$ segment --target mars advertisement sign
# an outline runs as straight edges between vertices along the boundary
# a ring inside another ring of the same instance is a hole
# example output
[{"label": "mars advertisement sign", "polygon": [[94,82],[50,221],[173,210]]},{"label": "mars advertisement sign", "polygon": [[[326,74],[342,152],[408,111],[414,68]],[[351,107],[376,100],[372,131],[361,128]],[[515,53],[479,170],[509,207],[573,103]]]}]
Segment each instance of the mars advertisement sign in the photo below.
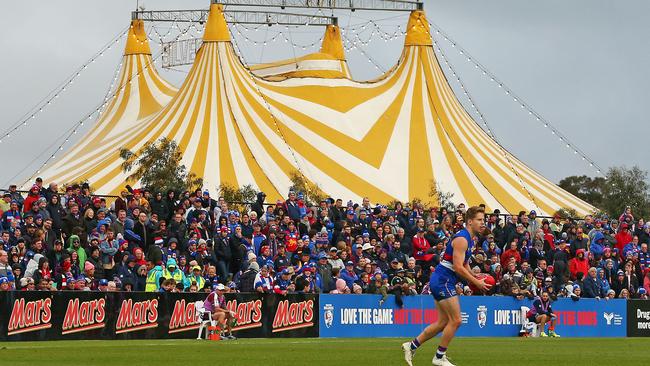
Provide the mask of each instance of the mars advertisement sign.
[{"label": "mars advertisement sign", "polygon": [[96,329],[105,327],[105,317],[106,319],[105,306],[106,302],[104,298],[87,301],[82,301],[78,298],[68,300],[68,304],[64,316],[62,326],[62,335]]},{"label": "mars advertisement sign", "polygon": [[[204,302],[207,293],[170,293],[114,292],[110,293],[92,292],[0,292],[0,340],[16,341],[94,339],[143,339],[196,338],[201,324],[196,308],[196,302]],[[293,294],[284,296],[253,294],[226,294],[226,308],[236,314],[237,323],[233,330],[236,337],[318,337],[318,296]]]},{"label": "mars advertisement sign", "polygon": [[27,301],[23,298],[14,301],[9,319],[7,333],[9,335],[31,332],[51,328],[52,326],[51,321],[52,317],[51,306],[52,302],[50,298],[41,299],[32,301]]},{"label": "mars advertisement sign", "polygon": [[301,301],[291,302],[288,300],[282,300],[278,302],[273,318],[272,327],[272,332],[274,333],[306,328],[314,327],[314,300],[310,299]]}]

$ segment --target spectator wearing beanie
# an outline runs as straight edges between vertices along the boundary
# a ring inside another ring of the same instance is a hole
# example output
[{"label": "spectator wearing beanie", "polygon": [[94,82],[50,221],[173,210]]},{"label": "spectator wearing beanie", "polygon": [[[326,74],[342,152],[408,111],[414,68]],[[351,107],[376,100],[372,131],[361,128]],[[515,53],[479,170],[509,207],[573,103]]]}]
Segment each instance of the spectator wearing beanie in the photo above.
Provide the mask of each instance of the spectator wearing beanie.
[{"label": "spectator wearing beanie", "polygon": [[83,278],[85,279],[86,287],[90,288],[92,290],[96,290],[98,285],[98,281],[96,280],[95,275],[96,268],[94,264],[89,261],[86,261],[84,265],[84,273]]},{"label": "spectator wearing beanie", "polygon": [[576,232],[576,238],[572,241],[570,246],[571,254],[575,256],[579,250],[587,251],[589,244],[589,238],[583,231],[582,227],[577,227]]},{"label": "spectator wearing beanie", "polygon": [[257,276],[260,271],[259,263],[253,262],[248,265],[248,269],[242,273],[242,274],[239,278],[239,283],[237,287],[238,291],[245,293],[250,293],[255,291],[254,287]]},{"label": "spectator wearing beanie", "polygon": [[554,267],[553,275],[553,286],[555,290],[559,289],[562,285],[568,281],[570,277],[569,262],[569,254],[567,246],[566,240],[560,239],[553,254],[553,269]]},{"label": "spectator wearing beanie", "polygon": [[612,280],[611,289],[615,291],[617,298],[621,292],[625,287],[625,272],[621,269],[619,269],[616,274],[616,277]]},{"label": "spectator wearing beanie", "polygon": [[10,285],[10,283],[7,277],[1,276],[0,277],[0,292],[4,292],[9,291],[12,289]]},{"label": "spectator wearing beanie", "polygon": [[346,261],[345,267],[340,273],[340,278],[344,280],[347,286],[350,290],[352,290],[353,284],[359,280],[358,276],[354,270],[354,264],[352,261],[348,261],[347,263]]},{"label": "spectator wearing beanie", "polygon": [[25,198],[23,205],[23,212],[28,212],[32,209],[32,205],[34,205],[40,197],[40,187],[37,185],[33,185],[29,191],[28,194],[27,198]]},{"label": "spectator wearing beanie", "polygon": [[274,287],[273,280],[269,272],[269,267],[265,265],[261,267],[260,272],[256,275],[254,287],[256,292],[261,293],[271,293]]}]

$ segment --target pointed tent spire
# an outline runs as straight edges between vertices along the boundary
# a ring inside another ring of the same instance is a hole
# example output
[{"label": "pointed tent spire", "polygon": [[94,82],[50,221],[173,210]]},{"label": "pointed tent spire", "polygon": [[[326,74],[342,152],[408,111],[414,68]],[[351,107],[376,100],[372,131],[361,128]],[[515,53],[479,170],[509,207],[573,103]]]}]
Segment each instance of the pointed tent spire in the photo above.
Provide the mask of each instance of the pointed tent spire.
[{"label": "pointed tent spire", "polygon": [[144,20],[137,19],[132,21],[128,34],[125,49],[124,55],[129,55],[144,54],[151,55],[151,51],[149,45],[147,36],[145,32],[144,25]]},{"label": "pointed tent spire", "polygon": [[326,29],[321,48],[320,52],[329,54],[338,60],[345,61],[346,57],[343,46],[341,36],[340,28],[335,25],[328,25]]},{"label": "pointed tent spire", "polygon": [[407,27],[407,33],[405,39],[405,46],[432,46],[432,41],[429,24],[426,18],[424,11],[420,10],[411,12]]},{"label": "pointed tent spire", "polygon": [[205,27],[205,31],[203,39],[204,42],[228,42],[231,40],[226,21],[223,12],[223,4],[211,4],[207,22]]},{"label": "pointed tent spire", "polygon": [[88,132],[60,157],[39,174],[49,181],[69,182],[74,181],[86,181],[93,171],[98,166],[114,151],[118,151],[125,139],[139,129],[143,120],[161,110],[172,98],[179,91],[159,75],[154,65],[142,20],[132,20],[127,38],[119,74],[115,80],[115,88],[105,107],[92,128]]}]

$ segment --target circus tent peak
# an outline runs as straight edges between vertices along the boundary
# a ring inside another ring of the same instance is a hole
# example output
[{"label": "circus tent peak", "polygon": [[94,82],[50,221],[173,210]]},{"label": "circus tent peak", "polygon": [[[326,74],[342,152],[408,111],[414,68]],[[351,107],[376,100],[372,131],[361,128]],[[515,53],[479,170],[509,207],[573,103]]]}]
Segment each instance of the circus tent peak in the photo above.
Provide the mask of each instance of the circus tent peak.
[{"label": "circus tent peak", "polygon": [[[433,51],[429,29],[424,12],[416,11],[411,14],[403,51],[398,64],[375,82],[359,82],[346,78],[291,77],[280,80],[270,80],[256,75],[241,63],[231,44],[220,5],[212,5],[204,40],[185,82],[169,103],[158,112],[140,121],[138,127],[103,144],[90,145],[79,163],[62,167],[59,182],[87,179],[98,193],[117,193],[126,181],[117,151],[121,146],[136,151],[162,137],[173,138],[184,152],[183,163],[191,171],[204,179],[204,186],[212,190],[225,183],[237,186],[248,184],[267,193],[269,200],[286,196],[293,174],[299,174],[333,197],[357,200],[367,196],[374,202],[427,198],[433,183],[442,191],[455,194],[451,200],[472,205],[484,203],[488,209],[514,213],[535,209],[540,214],[551,214],[563,207],[575,209],[579,214],[591,212],[593,207],[560,188],[518,160],[486,134],[467,113],[449,85]],[[321,53],[337,58],[324,46]]]},{"label": "circus tent peak", "polygon": [[144,21],[140,20],[132,20],[129,31],[127,35],[127,40],[124,53],[125,56],[142,54],[147,55],[151,55],[151,51],[149,45],[148,38],[145,32]]},{"label": "circus tent peak", "polygon": [[430,27],[423,10],[418,10],[411,13],[407,24],[407,30],[404,42],[405,46],[433,46],[432,38],[430,32]]},{"label": "circus tent peak", "polygon": [[342,41],[340,28],[336,25],[328,25],[326,28],[320,52],[323,53],[329,54],[336,59],[341,61],[345,61],[346,57]]},{"label": "circus tent peak", "polygon": [[48,181],[56,181],[62,183],[76,182],[85,179],[85,175],[76,169],[80,166],[85,166],[88,161],[93,161],[93,157],[97,147],[129,134],[138,129],[140,125],[140,121],[162,109],[172,98],[178,90],[159,75],[154,65],[148,41],[142,20],[132,20],[128,33],[120,70],[113,89],[114,93],[106,102],[106,106],[95,124],[60,160],[56,161],[42,172],[41,176]]},{"label": "circus tent peak", "polygon": [[319,52],[308,54],[300,57],[250,66],[250,70],[257,76],[263,77],[267,80],[272,81],[277,81],[289,78],[346,78],[351,79],[350,71],[347,64],[346,57],[342,41],[340,29],[337,25],[328,25],[325,30],[321,47]]},{"label": "circus tent peak", "polygon": [[230,35],[225,18],[223,15],[223,5],[221,4],[211,3],[210,9],[204,32],[203,41],[206,42],[230,42]]}]

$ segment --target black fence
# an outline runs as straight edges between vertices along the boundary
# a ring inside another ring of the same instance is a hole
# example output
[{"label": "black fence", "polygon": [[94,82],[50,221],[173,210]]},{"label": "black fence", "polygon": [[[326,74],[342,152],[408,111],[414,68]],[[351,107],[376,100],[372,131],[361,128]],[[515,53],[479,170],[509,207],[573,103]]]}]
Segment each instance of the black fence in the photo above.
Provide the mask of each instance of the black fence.
[{"label": "black fence", "polygon": [[[27,292],[12,291],[0,293],[0,341],[69,340],[84,339],[151,339],[196,338],[200,324],[194,307],[195,301],[202,301],[207,297],[207,293],[79,292],[64,291],[51,293],[34,291]],[[226,294],[227,308],[236,313],[238,322],[232,333],[239,337],[261,338],[282,337],[318,337],[318,296],[296,294],[283,296],[256,294]]]},{"label": "black fence", "polygon": [[627,303],[627,337],[650,337],[650,300],[629,300]]}]

